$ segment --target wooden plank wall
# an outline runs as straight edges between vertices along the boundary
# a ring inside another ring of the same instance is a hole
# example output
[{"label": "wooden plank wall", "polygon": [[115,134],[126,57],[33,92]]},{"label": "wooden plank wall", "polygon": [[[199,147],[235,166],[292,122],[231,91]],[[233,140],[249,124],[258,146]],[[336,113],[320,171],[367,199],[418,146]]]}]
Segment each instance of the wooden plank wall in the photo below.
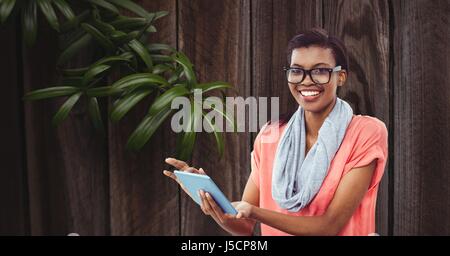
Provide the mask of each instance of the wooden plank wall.
[{"label": "wooden plank wall", "polygon": [[[30,234],[35,235],[64,235],[71,232],[76,232],[82,235],[99,235],[106,234],[109,227],[108,201],[107,146],[104,139],[95,132],[86,113],[86,102],[82,101],[76,105],[72,113],[67,120],[57,127],[51,126],[51,118],[64,101],[56,100],[24,103],[25,130],[30,216]],[[33,48],[23,47],[23,87],[25,92],[45,87],[58,82],[55,71],[58,45],[55,33],[45,26],[41,26],[38,40]],[[83,61],[84,55],[75,61]]]},{"label": "wooden plank wall", "polygon": [[26,178],[26,166],[23,135],[23,115],[18,114],[23,112],[21,99],[23,92],[23,88],[21,88],[21,76],[20,69],[21,61],[18,55],[20,56],[20,44],[17,43],[18,37],[15,27],[14,20],[10,20],[5,26],[0,26],[0,35],[8,35],[8,37],[1,36],[0,45],[0,49],[9,49],[2,52],[0,59],[1,81],[0,82],[4,97],[0,102],[0,115],[2,118],[2,123],[0,126],[0,139],[3,145],[0,149],[0,153],[2,165],[0,169],[0,235],[5,234],[17,235],[29,233],[28,198],[28,192]]},{"label": "wooden plank wall", "polygon": [[[207,0],[192,1],[188,0],[181,0],[179,4],[179,48],[189,56],[195,65],[199,81],[228,81],[236,87],[239,95],[245,97],[250,96],[250,32],[250,1],[246,0],[222,1],[217,1],[213,4]],[[212,134],[205,133],[199,136],[191,165],[204,168],[209,175],[215,180],[231,200],[240,200],[249,174],[250,137],[248,133],[225,134],[226,148],[223,158],[219,159],[214,138]],[[214,222],[211,218],[204,216],[199,207],[187,196],[183,194],[181,198],[181,235],[211,235],[226,234]]]},{"label": "wooden plank wall", "polygon": [[450,94],[449,81],[450,77],[449,48],[450,31],[449,24],[450,1],[394,1],[391,11],[394,15],[393,46],[392,86],[394,104],[392,114],[394,128],[393,132],[394,140],[393,144],[395,155],[394,163],[393,220],[393,233],[400,235],[420,234],[435,235],[450,234],[450,164],[450,138],[449,134],[450,126]]},{"label": "wooden plank wall", "polygon": [[[167,10],[171,14],[157,22],[158,31],[148,41],[167,43],[185,52],[194,64],[200,81],[224,80],[233,84],[238,92],[232,96],[280,97],[280,111],[284,112],[297,106],[287,87],[282,67],[286,65],[285,49],[289,39],[300,31],[315,26],[322,27],[344,40],[350,55],[350,73],[348,82],[339,93],[340,97],[350,102],[356,113],[375,116],[385,122],[389,130],[389,159],[380,188],[377,206],[377,232],[383,235],[450,235],[450,171],[450,137],[449,44],[449,1],[403,0],[234,0],[227,1],[187,0],[138,0],[148,10]],[[125,141],[144,115],[147,106],[144,102],[117,124],[108,122],[106,138],[96,133],[85,114],[85,103],[79,104],[69,118],[58,129],[51,126],[51,117],[61,104],[61,100],[26,103],[19,101],[23,93],[58,82],[54,72],[56,53],[55,33],[45,26],[40,26],[38,43],[32,48],[23,47],[17,21],[10,20],[8,24],[0,27],[0,49],[7,49],[0,58],[0,72],[7,97],[0,104],[5,124],[0,127],[3,144],[1,158],[4,167],[0,171],[0,234],[64,235],[71,232],[88,235],[226,235],[223,231],[209,218],[170,180],[160,173],[166,167],[163,159],[174,154],[175,138],[167,123],[140,153],[132,153],[125,150]],[[218,158],[213,136],[205,133],[200,135],[190,164],[205,169],[232,200],[239,200],[250,171],[250,154],[256,134],[246,133],[226,134],[226,149],[222,159]],[[83,61],[91,55],[89,51],[77,61]],[[105,112],[110,102],[101,102]]]},{"label": "wooden plank wall", "polygon": [[[384,122],[389,130],[389,7],[387,0],[374,1],[370,0],[357,1],[333,0],[324,0],[324,28],[344,41],[349,54],[349,67],[350,71],[348,80],[339,92],[339,96],[351,104],[355,114],[375,116]],[[383,178],[378,193],[376,222],[377,226],[377,232],[383,235],[388,235],[389,195],[389,171],[387,162]]]},{"label": "wooden plank wall", "polygon": [[[125,149],[127,139],[143,118],[148,108],[149,101],[144,101],[129,113],[119,123],[110,125],[108,140],[109,144],[110,199],[111,207],[111,235],[143,235],[156,234],[175,235],[179,233],[179,190],[172,181],[162,175],[163,169],[167,168],[164,163],[165,158],[173,154],[175,146],[175,136],[170,130],[170,120],[164,124],[164,128],[156,132],[144,149],[138,153],[131,152]],[[157,21],[157,28],[159,32],[152,36],[148,41],[168,44],[177,47],[176,20],[176,1],[159,0],[157,1],[139,1],[147,10],[164,10],[169,11],[171,15]]]}]

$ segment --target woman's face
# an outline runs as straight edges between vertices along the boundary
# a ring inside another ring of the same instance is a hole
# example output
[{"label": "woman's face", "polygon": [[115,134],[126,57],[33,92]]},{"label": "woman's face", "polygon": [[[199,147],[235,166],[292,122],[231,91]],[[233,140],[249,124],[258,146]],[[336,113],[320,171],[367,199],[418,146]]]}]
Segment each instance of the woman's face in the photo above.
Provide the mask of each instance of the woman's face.
[{"label": "woman's face", "polygon": [[[342,86],[345,81],[346,77],[345,71],[338,72],[333,72],[328,83],[324,84],[317,84],[311,80],[310,76],[306,75],[305,79],[299,84],[293,84],[289,83],[290,90],[297,102],[304,110],[315,113],[319,113],[324,111],[332,104],[334,104],[336,97],[337,86]],[[308,70],[315,68],[335,68],[336,62],[331,49],[314,46],[298,48],[293,49],[290,68],[301,68]],[[320,92],[317,96],[309,95],[305,95],[308,93],[315,93]]]}]

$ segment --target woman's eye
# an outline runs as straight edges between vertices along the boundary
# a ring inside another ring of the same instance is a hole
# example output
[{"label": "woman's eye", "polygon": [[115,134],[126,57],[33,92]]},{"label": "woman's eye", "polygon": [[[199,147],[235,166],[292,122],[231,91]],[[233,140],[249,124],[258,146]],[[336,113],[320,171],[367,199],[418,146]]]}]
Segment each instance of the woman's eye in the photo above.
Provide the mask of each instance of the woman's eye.
[{"label": "woman's eye", "polygon": [[303,70],[299,69],[291,69],[291,73],[297,75],[302,75],[303,74]]},{"label": "woman's eye", "polygon": [[328,73],[328,69],[324,68],[320,68],[312,70],[312,74],[319,75],[327,74]]}]

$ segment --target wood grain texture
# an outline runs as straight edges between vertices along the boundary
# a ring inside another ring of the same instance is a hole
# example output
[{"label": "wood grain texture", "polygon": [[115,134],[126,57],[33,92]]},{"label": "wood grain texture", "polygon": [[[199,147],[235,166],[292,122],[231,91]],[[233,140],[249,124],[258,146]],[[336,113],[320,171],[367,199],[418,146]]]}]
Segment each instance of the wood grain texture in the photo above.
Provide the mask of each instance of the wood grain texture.
[{"label": "wood grain texture", "polygon": [[[204,82],[221,80],[229,82],[236,88],[239,96],[247,97],[250,93],[250,2],[246,0],[216,1],[198,0],[194,1],[180,0],[179,5],[179,47],[192,61],[197,72],[199,81]],[[199,135],[196,145],[196,149],[192,158],[191,165],[198,167],[203,167],[230,200],[235,201],[240,200],[250,172],[250,139],[248,133],[225,133],[225,150],[223,158],[219,160],[213,135],[204,133]],[[181,235],[222,235],[226,233],[209,217],[204,215],[199,207],[189,198],[184,193],[181,197]]]},{"label": "wood grain texture", "polygon": [[394,96],[394,107],[393,111],[395,127],[393,148],[395,152],[394,201],[394,212],[393,235],[450,235],[450,138],[449,134],[450,126],[450,93],[449,82],[450,78],[449,47],[448,43],[450,39],[449,21],[450,5],[449,1],[431,1],[416,0],[412,1],[393,1],[394,27],[393,41],[394,45],[394,66],[393,70]]},{"label": "wood grain texture", "polygon": [[[349,59],[349,76],[347,81],[340,91],[338,96],[351,104],[355,114],[374,116],[384,122],[389,130],[389,6],[387,0],[372,1],[368,0],[342,1],[324,0],[324,28],[328,30],[331,35],[335,35],[342,40],[347,48]],[[376,211],[376,231],[382,235],[388,235],[389,195],[389,171],[387,162],[383,178],[379,187]]]},{"label": "wood grain texture", "polygon": [[[146,146],[140,152],[132,152],[126,149],[126,144],[129,137],[145,115],[150,101],[146,99],[138,105],[119,122],[110,126],[109,133],[109,159],[110,177],[111,235],[179,235],[179,193],[177,184],[162,174],[163,170],[168,167],[164,162],[165,158],[173,155],[175,147],[175,135],[170,128],[170,118],[153,136]],[[149,12],[166,10],[170,11],[169,15],[157,21],[155,25],[158,31],[149,38],[149,43],[165,43],[176,47],[176,1],[157,0],[159,1],[138,1]]]},{"label": "wood grain texture", "polygon": [[280,113],[286,113],[299,106],[291,94],[288,86],[283,68],[289,64],[287,60],[286,49],[289,41],[292,37],[305,30],[314,27],[321,27],[322,7],[321,1],[298,0],[275,0],[273,1],[265,0],[252,1],[252,95],[259,97],[280,97]]},{"label": "wood grain texture", "polygon": [[2,49],[2,54],[0,60],[0,65],[2,84],[2,93],[4,96],[0,102],[0,115],[2,118],[2,124],[0,127],[0,140],[2,144],[0,152],[2,166],[0,169],[0,235],[24,235],[29,234],[28,197],[26,182],[26,165],[24,159],[23,111],[21,97],[22,97],[20,60],[16,57],[20,50],[20,44],[17,43],[17,28],[14,19],[10,19],[7,23],[0,27],[0,34],[5,35],[0,42],[0,49]]},{"label": "wood grain texture", "polygon": [[[63,102],[62,99],[25,103],[26,151],[27,156],[30,212],[31,235],[64,235],[71,232],[75,232],[81,235],[104,235],[108,233],[107,182],[107,164],[106,145],[104,139],[96,134],[86,112],[86,105],[82,98],[72,111],[69,117],[57,129],[51,125],[51,118]],[[24,72],[24,93],[57,83],[58,79],[55,75],[55,65],[58,52],[56,33],[40,23],[38,40],[35,46],[31,48],[24,48],[23,68]]]}]

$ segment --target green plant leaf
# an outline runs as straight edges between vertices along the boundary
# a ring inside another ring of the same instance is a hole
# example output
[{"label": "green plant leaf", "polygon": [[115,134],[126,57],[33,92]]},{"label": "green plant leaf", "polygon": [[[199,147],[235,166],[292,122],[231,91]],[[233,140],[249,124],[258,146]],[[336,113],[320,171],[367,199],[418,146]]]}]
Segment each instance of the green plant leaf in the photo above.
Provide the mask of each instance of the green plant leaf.
[{"label": "green plant leaf", "polygon": [[220,159],[223,155],[224,146],[223,137],[223,133],[217,131],[217,127],[214,125],[213,124],[211,119],[203,112],[202,115],[207,122],[210,126],[213,131],[214,136],[216,141],[217,147],[219,153]]},{"label": "green plant leaf", "polygon": [[137,40],[134,39],[128,44],[132,50],[138,54],[138,55],[143,61],[147,67],[149,72],[150,71],[151,71],[153,67],[153,63],[149,53],[145,47]]},{"label": "green plant leaf", "polygon": [[66,33],[76,28],[80,23],[85,21],[86,20],[90,17],[91,10],[85,10],[80,14],[69,20],[65,22],[60,25],[60,30],[62,33]]},{"label": "green plant leaf", "polygon": [[135,74],[129,75],[115,82],[112,86],[113,87],[121,89],[125,89],[143,84],[146,84],[155,85],[155,87],[159,87],[156,85],[162,85],[166,86],[169,85],[166,80],[162,77],[158,75],[147,73],[137,73],[139,74]]},{"label": "green plant leaf", "polygon": [[161,96],[157,97],[152,105],[149,110],[149,115],[154,115],[162,110],[168,106],[170,107],[171,102],[177,97],[179,97],[184,96],[190,93],[189,92],[184,86],[177,86],[168,90],[161,95]]},{"label": "green plant leaf", "polygon": [[[233,127],[233,131],[235,131],[236,133],[237,129],[236,122],[229,117],[226,113],[226,111],[221,110],[215,107],[216,106],[211,106],[212,111],[215,111],[223,116],[229,124]],[[207,97],[204,101],[204,102],[208,102],[214,104],[217,102],[210,100]],[[225,106],[227,105],[223,103],[223,101],[222,100],[222,105]]]},{"label": "green plant leaf", "polygon": [[150,25],[146,31],[147,32],[152,33],[157,32],[157,30],[155,26],[151,25],[151,27]]},{"label": "green plant leaf", "polygon": [[131,150],[139,150],[147,143],[154,133],[168,117],[169,117],[173,110],[169,108],[164,109],[159,112],[154,116],[148,115],[146,116],[135,130],[130,136],[127,143],[127,148]]},{"label": "green plant leaf", "polygon": [[103,8],[113,13],[118,14],[119,14],[119,10],[112,4],[106,1],[102,0],[85,0],[88,2]]},{"label": "green plant leaf", "polygon": [[65,76],[72,76],[70,77],[77,76],[82,76],[90,69],[88,68],[77,68],[75,69],[64,69],[62,70],[62,74]]},{"label": "green plant leaf", "polygon": [[201,92],[204,93],[214,90],[221,89],[233,89],[233,87],[228,83],[220,81],[216,81],[216,82],[205,83],[196,85],[195,88],[195,89],[199,89],[203,91]]},{"label": "green plant leaf", "polygon": [[189,88],[191,89],[197,84],[197,80],[194,72],[192,63],[191,63],[187,57],[187,56],[180,52],[178,52],[171,57],[184,68],[184,73],[188,82]]},{"label": "green plant leaf", "polygon": [[167,51],[172,52],[176,52],[176,49],[171,46],[170,46],[166,44],[162,44],[154,43],[155,44],[151,44],[147,45],[147,49],[151,52],[159,52],[164,50]]},{"label": "green plant leaf", "polygon": [[132,17],[119,16],[118,18],[110,23],[114,27],[119,30],[124,30],[129,29],[129,30],[141,28],[147,25],[148,24],[148,20],[146,18]]},{"label": "green plant leaf", "polygon": [[171,63],[175,60],[170,56],[158,54],[152,54],[150,55],[152,59],[155,63]]},{"label": "green plant leaf", "polygon": [[140,16],[146,18],[148,18],[152,15],[149,13],[143,8],[139,5],[131,1],[127,0],[107,0],[110,2],[114,4],[130,11]]},{"label": "green plant leaf", "polygon": [[0,2],[0,23],[4,23],[7,19],[15,6],[16,0],[4,0]]},{"label": "green plant leaf", "polygon": [[94,66],[108,64],[112,64],[116,62],[130,62],[131,57],[124,54],[116,56],[110,56],[102,58],[91,65]]},{"label": "green plant leaf", "polygon": [[77,92],[79,93],[74,94],[67,99],[67,100],[60,108],[54,116],[52,120],[52,124],[56,126],[60,124],[62,121],[66,119],[69,114],[71,110],[79,99],[82,94],[82,92]]},{"label": "green plant leaf", "polygon": [[102,58],[97,61],[88,67],[79,68],[71,69],[64,69],[63,68],[62,73],[65,79],[80,78],[79,85],[83,84],[82,83],[83,78],[88,71],[93,68],[97,66],[106,65],[106,64],[111,65],[115,63],[116,62],[130,62],[130,58],[131,57],[126,54],[122,54],[118,56],[110,56]]},{"label": "green plant leaf", "polygon": [[129,61],[133,59],[135,57],[133,53],[130,51],[126,52],[122,52],[124,53],[120,54],[120,56],[125,58],[129,60]]},{"label": "green plant leaf", "polygon": [[106,35],[108,35],[114,32],[115,30],[115,28],[113,26],[98,19],[93,19],[92,24],[101,32]]},{"label": "green plant leaf", "polygon": [[167,11],[158,11],[160,12],[156,12],[155,15],[154,21],[155,20],[159,19],[168,15],[170,13]]},{"label": "green plant leaf", "polygon": [[80,88],[75,87],[71,86],[58,86],[54,87],[51,87],[43,89],[39,89],[28,93],[24,96],[23,100],[39,100],[57,97],[71,95],[80,91]]},{"label": "green plant leaf", "polygon": [[172,67],[169,65],[163,64],[159,64],[155,66],[154,65],[152,73],[154,74],[158,74],[158,75],[170,70],[172,70]]},{"label": "green plant leaf", "polygon": [[98,98],[92,97],[90,99],[89,97],[88,109],[89,115],[90,117],[94,127],[103,134],[105,133],[105,129],[103,123],[99,106],[97,99]]},{"label": "green plant leaf", "polygon": [[191,110],[188,123],[187,126],[190,127],[188,131],[184,131],[186,132],[180,134],[177,139],[177,158],[183,160],[189,160],[192,154],[195,143],[196,137],[195,127],[198,121],[196,116],[195,113],[195,103],[191,101]]},{"label": "green plant leaf", "polygon": [[112,96],[117,95],[123,92],[123,89],[118,88],[110,86],[102,86],[104,87],[99,87],[91,88],[86,91],[87,96],[90,97],[99,97]]},{"label": "green plant leaf", "polygon": [[182,75],[184,71],[182,66],[178,66],[169,78],[168,81],[171,85],[172,84],[178,81]]},{"label": "green plant leaf", "polygon": [[82,85],[85,86],[90,82],[96,77],[111,68],[111,66],[107,65],[99,64],[101,65],[94,65],[84,74],[82,82]]},{"label": "green plant leaf", "polygon": [[28,46],[34,45],[35,41],[36,41],[37,29],[37,9],[36,2],[34,1],[28,1],[28,3],[24,8],[23,12],[21,13],[22,17],[21,16],[22,22],[22,31],[25,42]]},{"label": "green plant leaf", "polygon": [[130,92],[132,93],[126,95],[121,99],[116,102],[113,107],[110,114],[110,118],[113,122],[117,122],[123,118],[133,107],[150,94],[151,94],[152,90],[137,90],[137,91]]},{"label": "green plant leaf", "polygon": [[73,20],[75,17],[74,13],[68,3],[64,0],[53,0],[53,3],[68,20]]},{"label": "green plant leaf", "polygon": [[111,34],[111,38],[115,44],[116,45],[118,46],[126,44],[135,39],[139,36],[140,32],[138,31],[133,31],[129,33],[128,34],[121,31],[114,31],[116,32]]},{"label": "green plant leaf", "polygon": [[87,45],[88,45],[92,38],[91,34],[86,34],[68,46],[61,54],[58,59],[58,64],[60,65],[65,63],[69,60],[82,48]]},{"label": "green plant leaf", "polygon": [[49,23],[51,27],[57,31],[59,31],[59,24],[58,19],[52,5],[51,4],[51,0],[36,0],[42,12],[46,18]]},{"label": "green plant leaf", "polygon": [[88,33],[108,51],[110,52],[114,51],[115,47],[113,43],[102,33],[96,28],[91,25],[87,23],[82,23],[81,25],[84,30]]}]

